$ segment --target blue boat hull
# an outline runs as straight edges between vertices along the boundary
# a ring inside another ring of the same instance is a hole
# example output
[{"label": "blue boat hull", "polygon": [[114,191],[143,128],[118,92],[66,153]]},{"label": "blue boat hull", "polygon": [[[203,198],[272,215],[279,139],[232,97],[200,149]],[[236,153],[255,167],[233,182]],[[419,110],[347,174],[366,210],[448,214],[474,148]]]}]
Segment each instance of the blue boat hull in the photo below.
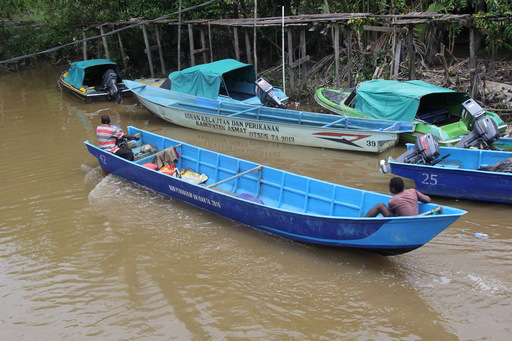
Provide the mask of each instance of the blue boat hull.
[{"label": "blue boat hull", "polygon": [[[415,181],[417,190],[426,194],[474,200],[488,201],[504,203],[512,203],[512,173],[505,173],[475,170],[477,168],[489,165],[512,157],[512,153],[480,150],[449,148],[441,148],[441,156],[451,154],[446,160],[434,166],[390,162],[392,173]],[[469,164],[473,164],[469,168],[465,168]]]},{"label": "blue boat hull", "polygon": [[[268,167],[264,167],[258,184],[260,193],[269,193],[261,196],[267,204],[261,204],[211,189],[203,185],[197,185],[147,168],[136,162],[130,162],[104,151],[89,143],[85,142],[90,153],[98,159],[102,168],[106,171],[174,198],[241,223],[290,239],[301,242],[337,247],[361,248],[384,254],[398,254],[410,251],[422,246],[441,232],[462,215],[465,211],[447,207],[444,215],[418,217],[362,218],[357,205],[343,204],[357,211],[351,216],[345,217],[309,212],[321,209],[322,204],[316,204],[319,199],[316,194],[308,193],[304,212],[293,211],[291,199],[280,208],[273,204],[272,195],[275,184],[273,178],[285,177],[282,173],[291,174]],[[367,191],[367,206],[389,197]],[[279,190],[276,195],[282,199],[297,194],[300,190]],[[257,182],[255,175],[245,180],[239,180],[240,189],[249,190],[252,185],[242,186],[246,182]],[[321,185],[342,191],[343,186],[320,182],[319,180],[309,179]],[[214,182],[215,177],[226,167],[227,163],[210,174],[208,182]],[[331,211],[338,211],[333,203],[327,203],[323,209],[331,207]],[[310,178],[293,175],[294,181]],[[179,141],[169,140],[168,145],[180,144]],[[130,135],[139,131],[130,127]],[[259,165],[245,161],[248,167]],[[425,205],[424,210],[432,209],[434,206]],[[180,158],[188,158],[185,150]],[[198,163],[197,160],[191,159],[189,164]],[[145,135],[158,136],[144,131]],[[195,151],[189,155],[202,154]],[[361,190],[346,188],[353,191]],[[239,159],[229,157],[234,161]],[[292,208],[286,210],[287,205]],[[205,150],[195,147],[198,150]]]}]

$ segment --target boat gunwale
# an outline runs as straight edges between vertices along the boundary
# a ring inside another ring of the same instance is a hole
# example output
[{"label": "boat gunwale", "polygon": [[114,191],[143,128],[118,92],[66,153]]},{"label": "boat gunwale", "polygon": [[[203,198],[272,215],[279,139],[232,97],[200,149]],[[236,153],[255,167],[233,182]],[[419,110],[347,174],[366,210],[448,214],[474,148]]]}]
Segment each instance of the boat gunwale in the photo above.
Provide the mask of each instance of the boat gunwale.
[{"label": "boat gunwale", "polygon": [[[453,207],[448,207],[458,212],[439,215],[379,217],[344,216],[324,215],[308,212],[295,211],[280,207],[263,204],[236,197],[208,187],[197,184],[163,173],[148,168],[139,163],[142,159],[135,162],[130,162],[114,154],[110,153],[113,156],[130,165],[136,165],[142,169],[150,171],[170,179],[189,184],[194,186],[194,187],[227,197],[245,201],[251,204],[258,205],[273,210],[288,214],[320,218],[318,219],[349,220],[361,220],[373,222],[378,221],[406,221],[410,220],[413,221],[419,218],[424,219],[432,219],[436,217],[452,217],[464,215],[468,211]],[[284,174],[290,174],[306,180],[313,180],[331,186],[334,192],[337,187],[344,189],[353,190],[362,194],[362,201],[366,193],[379,196],[383,200],[389,200],[392,196],[372,191],[350,187],[296,173],[291,172],[240,158],[232,156],[193,145],[160,135],[155,134],[129,125],[128,130],[133,129],[138,132],[149,133],[180,144],[230,158],[234,160],[239,160],[250,163],[254,166],[261,166],[262,172],[264,168]],[[269,182],[265,184],[278,188],[283,187],[283,190],[290,190],[309,198],[318,199],[317,195],[310,193],[309,187],[307,192],[299,189],[291,188],[284,188],[281,184]],[[354,206],[360,210],[363,208],[359,206],[318,196],[324,201],[334,204],[338,204],[345,207]],[[444,206],[431,203],[422,205],[426,208],[425,213],[438,206]],[[86,140],[84,143],[102,152],[108,153]],[[208,164],[214,168],[218,168],[218,165]],[[201,160],[195,160],[200,164]]]}]

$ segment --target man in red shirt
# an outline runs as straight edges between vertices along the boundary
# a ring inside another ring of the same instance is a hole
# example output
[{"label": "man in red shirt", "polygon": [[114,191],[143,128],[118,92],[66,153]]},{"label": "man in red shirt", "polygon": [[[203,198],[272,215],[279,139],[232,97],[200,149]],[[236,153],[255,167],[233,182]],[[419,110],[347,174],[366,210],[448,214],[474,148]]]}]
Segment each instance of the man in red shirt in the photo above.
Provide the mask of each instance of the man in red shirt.
[{"label": "man in red shirt", "polygon": [[365,217],[376,217],[380,212],[384,217],[395,216],[411,216],[418,215],[418,201],[426,203],[430,203],[431,199],[429,196],[425,195],[413,188],[404,190],[404,183],[402,179],[398,177],[393,177],[389,183],[389,191],[394,195],[388,202],[388,207],[383,203],[379,203],[369,210]]},{"label": "man in red shirt", "polygon": [[133,153],[131,149],[120,148],[118,145],[118,140],[124,137],[125,138],[131,140],[139,140],[139,137],[126,134],[118,127],[110,124],[110,119],[109,115],[102,115],[101,118],[101,125],[97,127],[96,132],[98,141],[101,148],[106,150],[130,161],[134,161],[134,157]]}]

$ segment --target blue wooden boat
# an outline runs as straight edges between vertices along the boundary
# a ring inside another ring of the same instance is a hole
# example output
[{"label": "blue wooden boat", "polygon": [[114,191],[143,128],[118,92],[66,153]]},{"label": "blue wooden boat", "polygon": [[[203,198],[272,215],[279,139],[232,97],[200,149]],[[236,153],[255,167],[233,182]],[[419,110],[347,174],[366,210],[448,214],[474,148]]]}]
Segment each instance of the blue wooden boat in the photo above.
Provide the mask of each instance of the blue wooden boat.
[{"label": "blue wooden boat", "polygon": [[[331,246],[364,249],[384,254],[400,254],[419,248],[444,230],[466,212],[457,208],[443,207],[442,214],[404,217],[370,218],[362,217],[374,204],[388,200],[390,196],[342,186],[277,169],[205,149],[132,127],[128,127],[128,133],[142,137],[133,148],[137,161],[130,162],[85,141],[88,151],[98,159],[101,167],[106,171],[208,211],[279,236],[301,242]],[[148,163],[154,163],[159,152],[167,151],[173,147],[180,154],[177,160],[177,168],[201,174],[203,179],[207,178],[206,182],[198,184],[148,168]],[[157,153],[137,157],[139,151],[149,143]],[[427,213],[436,208],[434,204],[420,204],[420,212]]]},{"label": "blue wooden boat", "polygon": [[125,83],[132,91],[143,106],[156,116],[174,124],[189,128],[241,137],[274,142],[325,148],[380,153],[392,147],[398,143],[400,133],[413,132],[415,123],[340,116],[244,104],[240,103],[219,101],[203,97],[194,96],[141,83],[126,80]]},{"label": "blue wooden boat", "polygon": [[[387,162],[381,161],[381,169],[385,172],[390,172],[396,175],[415,180],[417,190],[425,194],[467,199],[498,202],[503,203],[512,203],[512,173],[478,170],[478,168],[489,166],[512,157],[512,152],[444,147],[440,147],[439,162],[434,165],[397,162],[390,158]],[[413,148],[414,144],[407,144],[408,151]]]},{"label": "blue wooden boat", "polygon": [[[67,71],[64,71],[60,76],[58,82],[59,86],[82,100],[87,102],[111,100],[115,98],[126,97],[132,95],[131,91],[125,86],[121,77],[116,63],[107,59],[93,59],[89,60],[73,62]],[[106,84],[104,82],[105,74],[110,70],[114,71],[110,79],[111,81]]]}]

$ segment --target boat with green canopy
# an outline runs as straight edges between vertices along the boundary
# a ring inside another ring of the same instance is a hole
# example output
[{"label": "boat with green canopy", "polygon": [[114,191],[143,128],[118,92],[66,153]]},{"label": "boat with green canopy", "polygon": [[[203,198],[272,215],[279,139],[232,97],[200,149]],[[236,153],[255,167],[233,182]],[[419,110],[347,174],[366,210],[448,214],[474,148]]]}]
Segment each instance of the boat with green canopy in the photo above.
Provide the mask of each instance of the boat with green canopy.
[{"label": "boat with green canopy", "polygon": [[[406,142],[414,142],[418,136],[429,133],[435,136],[441,145],[448,146],[453,146],[472,129],[474,118],[464,105],[470,98],[469,93],[444,88],[419,80],[404,81],[386,80],[379,79],[360,83],[355,89],[335,90],[337,89],[320,88],[316,90],[315,97],[316,102],[328,110],[341,115],[372,118],[399,121],[416,122],[416,128],[414,132],[401,134],[401,139]],[[485,115],[493,120],[503,135],[508,128],[501,118],[493,112],[485,111]]]},{"label": "boat with green canopy", "polygon": [[60,75],[58,82],[59,86],[67,90],[74,95],[87,102],[107,100],[115,99],[120,102],[121,97],[132,96],[131,92],[124,84],[120,74],[119,69],[116,63],[107,59],[90,59],[92,60],[79,61],[73,62],[69,68]]},{"label": "boat with green canopy", "polygon": [[240,102],[246,104],[271,106],[282,107],[288,103],[288,97],[282,90],[272,87],[267,81],[262,78],[257,78],[256,72],[254,66],[250,64],[246,64],[233,59],[225,59],[195,66],[179,71],[172,72],[164,82],[160,80],[153,81],[141,79],[135,81],[157,86],[180,93],[205,98],[222,101],[235,102]]}]

